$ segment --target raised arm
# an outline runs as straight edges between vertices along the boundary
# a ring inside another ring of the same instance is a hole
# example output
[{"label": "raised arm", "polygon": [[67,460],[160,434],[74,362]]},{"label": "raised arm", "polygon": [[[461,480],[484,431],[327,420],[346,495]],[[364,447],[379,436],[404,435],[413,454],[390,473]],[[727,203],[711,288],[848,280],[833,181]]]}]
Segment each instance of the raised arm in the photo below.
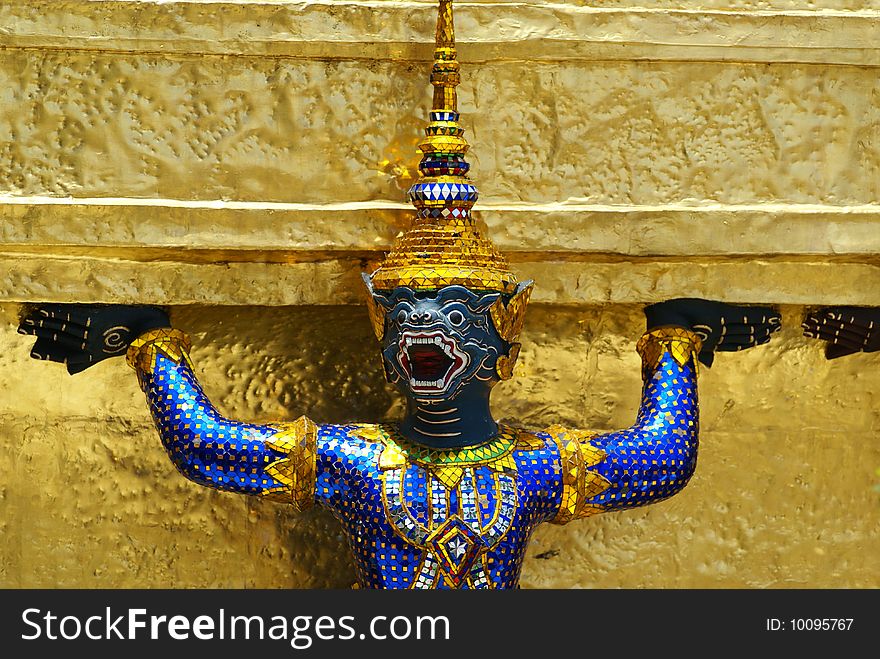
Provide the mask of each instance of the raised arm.
[{"label": "raised arm", "polygon": [[147,332],[133,341],[127,351],[127,361],[135,370],[163,444],[173,463],[184,476],[197,483],[218,489],[262,496],[291,503],[301,509],[310,507],[314,497],[317,428],[308,418],[300,417],[296,422],[262,425],[233,421],[222,416],[206,397],[193,372],[189,356],[190,341],[182,331],[169,328],[159,328]]},{"label": "raised arm", "polygon": [[171,328],[167,316],[160,309],[144,307],[83,305],[44,305],[23,317],[20,332],[37,336],[32,357],[65,363],[72,375],[104,359],[125,354],[128,362],[135,370],[163,445],[176,468],[190,480],[216,489],[260,496],[292,504],[299,509],[308,508],[314,502],[317,427],[304,416],[294,422],[262,425],[233,421],[222,416],[206,397],[193,372],[189,354],[191,343],[183,332]]},{"label": "raised arm", "polygon": [[547,430],[559,447],[562,467],[562,503],[554,522],[563,523],[601,512],[634,507],[660,501],[677,493],[687,484],[696,466],[699,423],[697,392],[697,360],[710,365],[715,350],[727,351],[740,350],[769,341],[770,335],[780,327],[780,316],[770,308],[739,307],[701,300],[676,300],[647,308],[648,329],[636,346],[642,360],[643,394],[635,425],[624,430],[608,433],[593,433],[554,425]]}]

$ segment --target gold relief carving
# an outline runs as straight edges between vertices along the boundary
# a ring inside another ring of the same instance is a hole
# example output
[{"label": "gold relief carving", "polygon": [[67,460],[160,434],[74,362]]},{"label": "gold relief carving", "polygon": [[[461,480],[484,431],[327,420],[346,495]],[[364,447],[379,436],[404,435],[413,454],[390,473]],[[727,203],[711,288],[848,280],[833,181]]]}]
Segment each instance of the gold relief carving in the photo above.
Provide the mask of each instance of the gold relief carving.
[{"label": "gold relief carving", "polygon": [[[681,0],[622,0],[597,9],[579,4],[566,5],[544,1],[504,6],[506,18],[528,28],[528,34],[515,39],[496,27],[497,3],[472,3],[467,6],[470,57],[476,61],[554,61],[565,58],[609,61],[648,58],[655,60],[724,60],[774,62],[787,56],[779,48],[799,48],[798,61],[869,65],[877,59],[872,0],[824,0],[810,4],[797,0],[705,0],[689,4],[683,13]],[[339,58],[384,59],[401,58],[401,43],[424,49],[428,34],[424,8],[418,3],[380,2],[348,2],[329,6],[322,2],[284,3],[241,1],[224,2],[224,20],[218,23],[215,11],[198,11],[199,2],[96,2],[92,0],[31,0],[0,4],[0,19],[10,46],[194,54],[321,59]],[[375,39],[375,25],[383,25],[383,39]],[[63,22],[65,30],[50,30]],[[106,5],[122,5],[109,11]]]},{"label": "gold relief carving", "polygon": [[[22,128],[15,134],[0,128],[2,139],[31,147],[0,160],[4,191],[14,195],[101,198],[165,198],[170,206],[201,201],[207,204],[288,202],[294,211],[314,205],[398,201],[401,181],[381,172],[384,160],[412,168],[411,125],[402,131],[399,118],[421,99],[418,68],[407,62],[380,59],[365,69],[361,60],[320,62],[281,59],[188,57],[182,62],[149,54],[2,50],[0,72],[11,92],[25,97],[39,89],[24,114],[16,104],[0,105],[0,119]],[[478,181],[485,199],[526,212],[535,207],[565,212],[561,199],[580,198],[601,213],[623,201],[647,215],[648,226],[666,226],[653,220],[658,206],[682,210],[682,199],[693,199],[693,206],[738,212],[790,210],[806,219],[814,212],[834,212],[876,204],[877,194],[863,173],[879,166],[880,153],[862,150],[847,135],[871,133],[871,114],[845,112],[836,105],[844,96],[853,105],[869,104],[876,75],[870,67],[804,67],[774,63],[760,69],[741,63],[624,62],[602,63],[563,60],[538,64],[532,61],[488,64],[468,80],[479,103],[462,118],[492,153],[523,153],[520,166],[506,166],[504,158],[481,158]],[[599,158],[607,141],[626,138],[627,121],[608,121],[598,133],[583,118],[585,108],[601,107],[603,97],[633,91],[625,107],[654,116],[658,126],[676,122],[675,137],[661,130],[634,134],[620,144],[625,167],[603,167]],[[70,116],[88,116],[90,125],[103,131],[117,167],[106,167],[105,152],[77,131],[59,141],[55,124],[44,125],[37,117],[58,112],[40,99],[63,97]],[[288,118],[281,131],[263,114],[253,115],[247,108],[271,108],[288,95],[308,111]],[[772,148],[776,138],[767,119],[783,109],[801,140],[782,151]],[[527,121],[535,104],[556,107],[559,119],[525,132],[508,129]],[[674,148],[682,139],[693,140],[696,154],[708,160],[697,176],[687,176],[695,165]],[[101,77],[109,69],[126,91],[127,113],[114,112],[114,86]],[[542,158],[553,145],[563,168],[579,175],[558,177]],[[389,145],[379,152],[326,146],[365,143]],[[815,135],[807,130],[817,112],[834,106]],[[389,99],[389,80],[396,87],[412,84],[413,94]],[[774,113],[754,102],[772,90],[778,106]],[[645,242],[653,231],[620,233],[617,239]],[[532,243],[548,228],[546,222],[520,235]],[[659,185],[658,163],[678,182],[675,186]],[[310,130],[307,117],[318,112],[325,119],[321,131]],[[799,171],[818,172],[837,167],[836,177],[804,176]],[[714,232],[697,230],[689,238],[704,240]],[[328,88],[341,107],[341,112],[329,107]],[[735,167],[736,154],[743,154],[749,167]],[[384,108],[384,114],[358,112],[362,107]],[[770,195],[765,184],[771,175],[778,193]],[[346,213],[344,208],[317,209],[322,214]],[[736,85],[710,85],[720,78],[738,81]],[[346,222],[327,222],[344,235]],[[726,135],[716,129],[720,121],[731,127]],[[804,88],[814,88],[813,96],[800,98]],[[796,222],[791,225],[793,235],[804,236]],[[198,113],[205,105],[220,111]],[[829,233],[839,245],[849,241]]]},{"label": "gold relief carving", "polygon": [[[260,263],[192,264],[170,261],[138,262],[107,258],[74,258],[53,254],[44,254],[38,258],[10,255],[5,261],[10,277],[0,279],[0,301],[41,300],[49,302],[144,304],[145,300],[161,298],[164,304],[177,305],[275,306],[363,304],[360,262],[354,259],[292,264]],[[600,304],[643,304],[678,297],[694,296],[709,299],[738,299],[757,304],[829,305],[838,304],[880,306],[880,288],[863,284],[880,278],[880,267],[871,263],[825,262],[823,257],[800,261],[764,260],[707,261],[701,256],[673,263],[644,259],[623,263],[605,263],[586,257],[580,261],[565,262],[542,260],[522,264],[522,276],[542,282],[534,296],[535,303],[588,307]],[[774,281],[774,287],[762,286],[761,282]]]}]

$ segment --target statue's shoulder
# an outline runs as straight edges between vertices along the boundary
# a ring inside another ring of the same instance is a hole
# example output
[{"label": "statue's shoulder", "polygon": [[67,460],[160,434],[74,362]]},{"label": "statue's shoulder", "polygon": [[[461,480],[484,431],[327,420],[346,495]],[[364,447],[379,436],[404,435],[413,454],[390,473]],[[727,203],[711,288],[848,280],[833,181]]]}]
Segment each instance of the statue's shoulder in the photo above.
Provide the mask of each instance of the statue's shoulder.
[{"label": "statue's shoulder", "polygon": [[579,444],[585,444],[601,434],[600,431],[573,428],[557,424],[548,427],[539,434],[546,436],[553,440],[558,445],[564,445],[573,441]]},{"label": "statue's shoulder", "polygon": [[375,453],[380,452],[383,446],[382,441],[382,424],[346,423],[348,424],[321,424],[318,428],[318,439],[319,451],[340,456],[367,457]]},{"label": "statue's shoulder", "polygon": [[539,431],[520,429],[514,429],[517,434],[516,451],[537,451],[559,455],[574,451],[594,450],[590,441],[601,434],[595,431],[565,427],[561,425],[555,424]]},{"label": "statue's shoulder", "polygon": [[375,481],[379,475],[379,459],[385,449],[375,424],[344,423],[342,424],[321,424],[318,428],[316,461],[319,478],[328,477],[335,479],[341,479],[350,484],[366,480]]},{"label": "statue's shoulder", "polygon": [[535,431],[521,428],[511,428],[510,430],[514,433],[515,437],[514,451],[521,452],[530,452],[547,450],[549,439],[545,433]]}]

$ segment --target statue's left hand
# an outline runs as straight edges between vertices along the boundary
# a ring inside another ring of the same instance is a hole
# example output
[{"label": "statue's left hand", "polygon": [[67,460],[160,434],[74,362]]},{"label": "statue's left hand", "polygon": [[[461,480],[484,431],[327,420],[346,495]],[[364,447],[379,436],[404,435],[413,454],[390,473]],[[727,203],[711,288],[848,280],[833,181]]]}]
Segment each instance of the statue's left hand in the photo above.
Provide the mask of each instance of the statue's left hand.
[{"label": "statue's left hand", "polygon": [[839,306],[825,308],[807,315],[802,324],[805,336],[827,342],[825,353],[827,359],[833,359],[859,352],[871,352],[880,351],[880,308]]},{"label": "statue's left hand", "polygon": [[648,330],[663,326],[678,326],[688,328],[701,337],[703,344],[698,359],[706,366],[712,366],[715,351],[738,351],[766,343],[770,340],[772,334],[781,328],[781,315],[771,307],[732,305],[720,302],[693,298],[680,298],[648,306],[645,310]]},{"label": "statue's left hand", "polygon": [[132,341],[149,330],[170,326],[168,315],[159,307],[126,305],[71,304],[41,304],[22,317],[18,329],[19,333],[36,336],[37,340],[31,352],[33,358],[64,363],[72,376],[107,358],[124,355]]}]

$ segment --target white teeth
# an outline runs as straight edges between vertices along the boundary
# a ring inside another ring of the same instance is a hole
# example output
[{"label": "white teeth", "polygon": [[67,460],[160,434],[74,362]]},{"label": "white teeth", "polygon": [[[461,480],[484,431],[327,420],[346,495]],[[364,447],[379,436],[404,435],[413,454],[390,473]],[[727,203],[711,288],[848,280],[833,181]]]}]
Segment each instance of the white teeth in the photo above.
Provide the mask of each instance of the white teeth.
[{"label": "white teeth", "polygon": [[433,343],[436,345],[440,345],[441,344],[441,340],[440,337],[434,337],[433,339]]},{"label": "white teeth", "polygon": [[415,387],[424,388],[430,387],[442,389],[443,387],[443,381],[442,379],[435,381],[426,381],[416,380],[415,378],[411,378],[410,381],[411,386]]}]

